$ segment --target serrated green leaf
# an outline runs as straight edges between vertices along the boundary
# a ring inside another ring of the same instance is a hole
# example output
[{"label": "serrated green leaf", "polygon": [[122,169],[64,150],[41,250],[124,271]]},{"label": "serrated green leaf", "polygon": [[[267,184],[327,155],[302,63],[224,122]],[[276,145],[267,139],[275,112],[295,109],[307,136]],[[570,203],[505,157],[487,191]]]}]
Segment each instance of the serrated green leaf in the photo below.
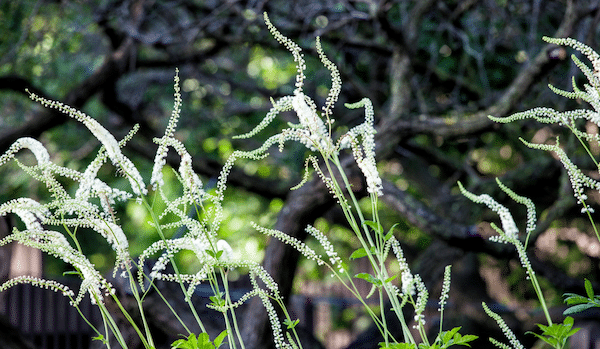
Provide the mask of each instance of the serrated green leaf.
[{"label": "serrated green leaf", "polygon": [[451,330],[442,332],[442,339],[444,343],[446,343],[450,341],[453,337],[461,328],[462,327],[456,327]]},{"label": "serrated green leaf", "polygon": [[527,334],[531,334],[542,340],[553,347],[556,347],[557,343],[556,339],[552,338],[548,338],[533,332],[529,331],[525,333]]},{"label": "serrated green leaf", "polygon": [[210,347],[214,347],[211,342],[208,333],[200,333],[198,336],[197,347],[200,348],[213,349]]},{"label": "serrated green leaf", "polygon": [[288,319],[286,319],[282,322],[287,326],[287,329],[291,329],[295,327],[299,323],[299,319],[297,319],[292,321]]},{"label": "serrated green leaf", "polygon": [[565,299],[565,303],[567,303],[569,305],[577,304],[588,303],[589,301],[589,299],[585,297],[576,294],[570,293],[566,293],[562,296],[567,296]]},{"label": "serrated green leaf", "polygon": [[593,303],[587,303],[583,304],[579,304],[568,308],[563,312],[563,315],[569,315],[581,312],[591,308],[595,306]]},{"label": "serrated green leaf", "polygon": [[581,328],[574,328],[570,330],[566,335],[566,337],[569,337],[573,335],[578,332]]},{"label": "serrated green leaf", "polygon": [[574,319],[571,317],[569,316],[564,319],[563,324],[567,326],[569,329],[573,326],[574,322]]},{"label": "serrated green leaf", "polygon": [[473,341],[480,337],[476,336],[478,335],[464,335],[464,336],[457,333],[454,338],[454,345],[461,345],[471,347],[468,343]]}]

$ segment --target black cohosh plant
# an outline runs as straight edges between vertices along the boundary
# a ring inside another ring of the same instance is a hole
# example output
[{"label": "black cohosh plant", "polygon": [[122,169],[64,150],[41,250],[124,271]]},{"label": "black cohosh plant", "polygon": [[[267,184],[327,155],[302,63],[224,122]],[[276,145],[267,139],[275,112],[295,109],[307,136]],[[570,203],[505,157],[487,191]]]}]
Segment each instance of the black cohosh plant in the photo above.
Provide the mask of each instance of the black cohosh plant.
[{"label": "black cohosh plant", "polygon": [[[56,281],[27,277],[17,277],[0,285],[0,292],[23,282],[61,292],[78,308],[86,295],[100,310],[103,320],[100,328],[89,322],[100,340],[110,347],[109,337],[113,337],[121,347],[127,348],[127,342],[106,304],[110,298],[129,322],[145,348],[156,348],[144,310],[144,298],[151,289],[161,293],[154,285],[155,280],[177,282],[201,332],[195,333],[170,308],[187,332],[172,344],[172,348],[214,348],[225,344],[232,348],[244,348],[236,313],[238,307],[252,297],[260,297],[269,318],[276,348],[302,348],[295,328],[299,321],[290,317],[276,283],[260,265],[239,259],[226,241],[219,239],[219,232],[223,219],[223,202],[229,172],[239,158],[261,160],[276,144],[282,152],[287,141],[298,141],[312,151],[305,161],[305,176],[295,189],[307,182],[311,167],[322,180],[338,203],[361,247],[348,256],[339,255],[325,233],[310,225],[305,230],[320,243],[324,255],[284,232],[248,222],[258,231],[293,246],[306,257],[326,267],[362,304],[382,334],[381,348],[407,349],[446,348],[456,345],[469,346],[476,336],[459,334],[460,327],[443,330],[443,314],[450,287],[451,266],[446,267],[439,301],[440,325],[436,338],[428,338],[425,329],[425,307],[430,295],[420,276],[412,273],[392,229],[385,232],[379,216],[378,199],[382,194],[382,182],[377,169],[374,138],[374,110],[369,98],[345,106],[349,108],[365,108],[364,123],[352,128],[336,140],[332,139],[335,122],[332,112],[342,87],[338,68],[326,56],[317,37],[316,48],[321,62],[330,71],[332,84],[324,106],[318,111],[315,101],[303,93],[305,62],[300,47],[277,30],[265,14],[265,21],[272,35],[291,52],[297,66],[296,84],[293,94],[272,101],[273,107],[253,130],[236,138],[246,139],[258,134],[283,111],[294,111],[299,121],[269,137],[259,148],[251,151],[235,150],[224,165],[213,193],[204,190],[202,181],[192,168],[192,158],[181,141],[175,138],[181,103],[178,71],[175,76],[175,99],[173,111],[163,136],[154,140],[158,146],[150,179],[146,181],[135,165],[121,150],[137,131],[137,126],[120,142],[93,118],[69,106],[30,93],[31,98],[49,108],[56,109],[84,124],[101,144],[96,157],[82,172],[54,164],[42,142],[27,137],[17,140],[0,159],[0,166],[12,160],[32,178],[45,184],[52,197],[51,202],[41,203],[29,198],[17,198],[0,205],[0,215],[15,214],[24,222],[25,230],[16,230],[0,241],[0,246],[15,242],[36,248],[69,264],[83,280],[77,293]],[[136,322],[121,303],[115,289],[82,252],[77,236],[78,229],[90,229],[101,235],[112,248],[116,257],[112,276],[126,279],[136,301],[141,324]],[[115,203],[132,199],[150,214],[157,239],[136,258],[130,256],[128,240],[115,216]],[[488,196],[470,194],[460,186],[466,196],[475,201],[486,204],[500,214],[502,224],[495,241],[513,244],[547,314],[547,310],[541,288],[527,260],[526,243],[520,241],[516,225],[509,211]],[[223,314],[226,329],[215,338],[210,339],[190,297],[200,283],[208,283],[214,292],[208,307]],[[340,162],[341,152],[350,152],[366,180],[370,212],[363,212]],[[166,169],[166,155],[171,148],[182,158],[176,176],[182,188],[182,196],[170,197],[164,187],[163,173]],[[553,324],[548,315],[548,325],[539,325],[544,332],[540,337],[556,348],[562,348],[565,339],[575,331],[569,317],[561,324]],[[227,280],[228,272],[237,268],[248,270],[252,288],[237,301],[232,300]],[[97,177],[99,170],[108,161],[129,181],[129,190],[118,189]],[[584,176],[571,165],[570,170],[577,196],[591,220],[591,208],[585,204],[584,185],[597,190],[596,181]],[[173,257],[182,250],[190,250],[202,266],[194,273],[181,273]],[[578,95],[562,94],[600,103],[598,77],[588,68],[584,72],[593,83],[584,92],[577,90]],[[378,311],[371,307],[355,285],[356,278],[368,281],[381,303]],[[515,336],[498,315],[491,312],[484,303],[485,311],[498,322],[510,340],[510,346],[492,339],[499,348],[522,348]],[[384,299],[388,299],[402,329],[401,337],[390,332],[386,323]],[[501,186],[510,196],[529,208],[527,234],[534,229],[535,209],[530,201]],[[358,258],[368,258],[372,272],[350,275],[348,264]],[[597,118],[598,112],[564,114],[552,112],[564,125],[573,125],[566,121],[582,117]],[[16,156],[23,148],[31,151],[37,160],[35,165],[24,165]],[[572,295],[573,304],[585,306],[595,299],[591,290],[587,297]],[[542,118],[542,111],[533,110],[501,121],[529,117]],[[399,266],[399,274],[390,274],[388,258],[391,252]],[[168,237],[166,231],[186,227],[183,237]],[[77,183],[79,188],[72,195],[62,183],[67,180]],[[157,257],[157,261],[147,274],[142,267],[147,259]],[[405,319],[403,309],[408,304],[415,310],[411,320]],[[590,139],[572,126],[572,131],[583,140]],[[578,47],[573,41],[562,42]],[[560,152],[558,145],[549,149]]]},{"label": "black cohosh plant", "polygon": [[[175,99],[173,111],[163,136],[154,140],[158,146],[150,179],[146,181],[135,165],[121,150],[137,131],[137,126],[120,142],[93,118],[69,106],[29,93],[31,98],[48,108],[56,109],[84,124],[102,145],[94,159],[82,172],[52,163],[47,150],[41,142],[29,137],[18,139],[0,159],[0,166],[12,160],[32,178],[45,184],[51,196],[51,202],[41,203],[29,198],[17,198],[0,205],[0,215],[15,214],[23,221],[26,229],[16,230],[0,241],[0,246],[15,242],[36,248],[67,263],[82,280],[78,293],[55,281],[24,276],[11,279],[0,286],[0,292],[23,282],[60,292],[71,300],[71,305],[78,308],[86,295],[100,310],[102,321],[100,329],[86,319],[97,334],[96,338],[111,347],[110,336],[123,348],[127,348],[127,341],[107,306],[107,299],[111,299],[129,322],[145,348],[155,348],[153,336],[144,311],[144,298],[151,289],[161,294],[154,284],[155,279],[177,282],[201,332],[196,334],[173,312],[187,332],[171,346],[175,348],[214,348],[226,343],[231,348],[244,348],[235,310],[251,297],[260,297],[269,318],[274,341],[278,348],[302,348],[295,328],[299,321],[289,316],[277,285],[260,265],[237,259],[227,242],[218,238],[223,216],[223,201],[229,172],[237,159],[263,159],[274,144],[283,152],[285,142],[298,141],[314,153],[306,159],[304,180],[293,189],[298,188],[308,180],[309,168],[313,168],[337,200],[362,247],[348,256],[339,256],[325,234],[311,225],[305,230],[317,240],[323,249],[325,256],[285,233],[249,222],[256,230],[292,245],[306,257],[326,266],[363,304],[383,335],[382,347],[445,348],[454,345],[468,345],[476,336],[461,336],[458,327],[446,332],[440,327],[438,336],[431,341],[426,335],[424,310],[430,295],[419,275],[412,274],[392,230],[384,232],[378,214],[378,198],[382,193],[382,184],[375,161],[374,111],[370,100],[364,99],[347,107],[365,109],[365,121],[334,141],[331,134],[334,127],[333,108],[341,89],[341,80],[337,68],[325,55],[318,39],[316,45],[320,60],[331,73],[332,86],[322,111],[318,111],[314,101],[303,93],[305,63],[300,47],[280,33],[264,15],[266,23],[273,36],[291,52],[297,65],[296,86],[293,95],[279,98],[256,129],[236,138],[248,138],[258,133],[283,111],[295,111],[299,121],[267,139],[262,146],[252,151],[234,151],[223,166],[214,193],[205,192],[201,179],[192,169],[192,158],[182,143],[174,137],[180,113],[181,100],[178,71],[175,76]],[[112,277],[125,278],[135,299],[141,321],[139,325],[121,303],[113,286],[84,254],[78,241],[77,231],[84,228],[94,230],[105,239],[116,255]],[[133,200],[150,214],[157,239],[135,259],[129,254],[129,242],[115,215],[115,203]],[[226,329],[211,341],[190,298],[200,283],[208,283],[214,292],[208,307],[223,314]],[[340,153],[344,151],[350,151],[365,178],[371,204],[370,221],[363,213],[340,163]],[[167,153],[172,148],[181,158],[176,176],[182,188],[182,196],[170,197],[163,181]],[[247,269],[253,288],[237,301],[232,301],[227,281],[228,271],[237,268]],[[117,173],[128,179],[129,190],[118,189],[97,177],[99,170],[108,161],[116,168]],[[374,311],[360,294],[354,282],[355,278],[367,280],[379,295],[381,313]],[[182,250],[191,251],[202,266],[194,274],[181,273],[173,257]],[[384,313],[383,294],[387,295],[403,329],[402,337],[396,338],[388,330]],[[373,273],[348,274],[348,262],[358,258],[368,258]],[[400,265],[401,275],[389,275],[386,262],[390,249]],[[440,312],[442,316],[450,285],[450,266],[444,274],[444,284],[440,302]],[[407,303],[414,307],[415,337],[401,311]],[[26,165],[15,156],[26,148],[35,155],[36,165]],[[168,237],[165,232],[185,226],[185,235],[174,238]],[[156,256],[157,260],[150,272],[144,273],[143,266],[147,259]],[[68,179],[79,186],[73,195],[63,184]],[[284,318],[278,317],[277,306]],[[333,175],[335,168],[339,173],[338,177]],[[169,264],[173,272],[166,271]]]},{"label": "black cohosh plant", "polygon": [[[486,205],[499,215],[502,227],[492,225],[499,235],[492,238],[499,243],[506,243],[514,245],[518,253],[520,261],[532,284],[546,318],[547,325],[537,324],[542,334],[529,332],[552,347],[559,349],[567,347],[567,339],[580,329],[573,328],[574,320],[569,315],[595,307],[600,307],[600,296],[595,295],[590,281],[585,279],[584,284],[587,295],[579,295],[571,293],[565,294],[565,303],[571,306],[564,311],[565,318],[562,323],[553,323],[541,287],[527,257],[526,250],[529,236],[536,226],[536,216],[534,204],[531,200],[518,195],[498,181],[499,187],[514,200],[527,207],[527,226],[525,230],[525,242],[521,241],[518,235],[519,231],[508,209],[487,195],[475,195],[469,192],[459,183],[460,190],[472,201]],[[582,89],[577,86],[575,77],[572,78],[572,92],[561,90],[549,84],[549,88],[557,95],[586,102],[593,108],[568,111],[559,111],[545,107],[539,107],[502,118],[489,116],[493,121],[504,123],[525,119],[533,119],[545,124],[555,124],[567,128],[577,139],[594,164],[596,173],[600,170],[600,166],[591,149],[590,144],[597,145],[600,141],[600,134],[579,130],[584,122],[600,125],[600,55],[588,46],[570,38],[552,38],[544,37],[545,41],[558,45],[570,46],[588,58],[592,64],[591,68],[572,54],[572,60],[582,72],[587,80]],[[588,202],[587,192],[600,192],[600,181],[587,174],[575,165],[561,145],[557,136],[554,144],[537,144],[521,139],[527,147],[553,152],[563,165],[568,175],[574,196],[581,208],[581,213],[586,215],[596,236],[600,242],[600,234],[593,218],[594,210]],[[510,346],[490,337],[490,341],[500,348],[524,348],[500,317],[483,304],[485,312],[497,321],[510,343]]]}]

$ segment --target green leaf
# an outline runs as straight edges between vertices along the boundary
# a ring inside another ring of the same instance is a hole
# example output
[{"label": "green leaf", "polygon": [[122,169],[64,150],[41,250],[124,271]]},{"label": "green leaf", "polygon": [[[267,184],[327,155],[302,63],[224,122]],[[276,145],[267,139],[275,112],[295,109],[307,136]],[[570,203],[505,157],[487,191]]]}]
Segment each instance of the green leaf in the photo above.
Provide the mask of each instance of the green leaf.
[{"label": "green leaf", "polygon": [[219,293],[209,297],[209,298],[214,305],[218,307],[223,306],[227,303],[226,302],[224,298],[223,300],[223,293],[219,292]]},{"label": "green leaf", "polygon": [[528,334],[532,334],[550,345],[556,348],[564,348],[568,338],[574,334],[580,329],[572,329],[574,322],[573,317],[566,317],[562,323],[557,323],[547,326],[539,324],[537,326],[543,331],[541,335],[531,332],[527,332]]},{"label": "green leaf", "polygon": [[384,238],[385,241],[388,241],[393,235],[394,229],[400,224],[398,223],[397,223],[393,225],[386,234]]},{"label": "green leaf", "polygon": [[372,229],[377,234],[382,234],[383,232],[383,227],[378,223],[373,221],[367,220],[364,223]]},{"label": "green leaf", "polygon": [[[436,344],[435,348],[446,348],[450,347],[454,345],[460,345],[470,347],[468,343],[478,338],[478,336],[474,335],[462,335],[458,332],[462,327],[455,327],[448,331],[441,332],[436,340],[435,344]],[[441,341],[443,343],[438,343]]]},{"label": "green leaf", "polygon": [[563,315],[569,315],[577,313],[582,312],[593,307],[595,307],[595,304],[591,303],[587,303],[585,304],[581,304],[570,307],[566,309],[563,313]]},{"label": "green leaf", "polygon": [[566,293],[562,296],[566,296],[565,301],[565,303],[569,304],[569,305],[586,303],[590,300],[589,299],[585,297],[576,294],[570,293]]},{"label": "green leaf", "polygon": [[195,334],[191,333],[186,339],[180,339],[175,341],[171,344],[171,348],[174,349],[178,348],[183,349],[196,349],[198,348],[197,341]]},{"label": "green leaf", "polygon": [[99,336],[92,337],[92,340],[96,340],[100,341],[104,343],[106,343],[106,341],[105,337],[101,334],[97,335]]},{"label": "green leaf", "polygon": [[223,330],[214,340],[214,346],[217,348],[219,348],[223,343],[224,338],[227,336],[227,330]]},{"label": "green leaf", "polygon": [[442,341],[445,343],[449,342],[453,337],[461,328],[462,327],[456,327],[451,330],[442,332]]},{"label": "green leaf", "polygon": [[548,344],[553,347],[557,347],[557,343],[556,339],[552,338],[547,338],[543,336],[530,331],[529,331],[525,333],[528,334],[532,334],[537,337],[537,338],[542,340]]},{"label": "green leaf", "polygon": [[296,327],[295,326],[299,323],[299,319],[294,320],[292,321],[288,319],[286,319],[282,322],[287,326],[287,329],[291,329]]},{"label": "green leaf", "polygon": [[385,283],[388,283],[392,281],[397,278],[398,275],[394,275],[390,277],[385,280]]},{"label": "green leaf", "polygon": [[594,294],[593,288],[591,283],[586,277],[584,284],[586,292],[587,295],[589,299],[594,299],[595,295]]},{"label": "green leaf", "polygon": [[349,259],[352,260],[360,258],[367,256],[367,253],[365,249],[364,248],[360,248],[356,250],[350,255]]},{"label": "green leaf", "polygon": [[[367,250],[364,249],[364,248],[360,248],[356,250],[349,256],[350,260],[356,259],[364,257],[368,255]],[[375,247],[371,247],[370,250],[371,255],[372,255],[376,254]]]},{"label": "green leaf", "polygon": [[381,286],[382,285],[381,280],[380,280],[376,278],[372,275],[368,273],[359,273],[354,276],[355,278],[359,278],[364,280],[377,286]]},{"label": "green leaf", "polygon": [[214,349],[214,346],[210,340],[208,333],[200,333],[198,336],[198,341],[196,344],[198,349]]},{"label": "green leaf", "polygon": [[464,335],[464,336],[457,333],[454,337],[453,340],[453,345],[461,345],[470,347],[471,346],[467,343],[473,341],[479,337],[475,335]]}]

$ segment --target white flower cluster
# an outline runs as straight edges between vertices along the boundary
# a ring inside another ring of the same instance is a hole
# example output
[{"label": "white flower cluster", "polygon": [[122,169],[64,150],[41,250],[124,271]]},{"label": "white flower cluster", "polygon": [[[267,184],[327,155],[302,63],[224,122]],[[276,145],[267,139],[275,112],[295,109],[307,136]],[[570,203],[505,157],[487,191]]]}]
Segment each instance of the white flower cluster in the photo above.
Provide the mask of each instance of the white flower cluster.
[{"label": "white flower cluster", "polygon": [[332,133],[331,129],[334,121],[331,117],[333,112],[333,107],[341,91],[341,81],[338,69],[325,55],[319,39],[317,37],[316,45],[320,60],[331,73],[332,85],[320,116],[314,101],[302,92],[305,66],[300,47],[291,40],[283,35],[274,27],[265,14],[265,21],[274,37],[291,52],[297,64],[298,74],[296,78],[296,87],[293,96],[286,96],[273,103],[273,106],[262,121],[250,132],[234,137],[238,139],[245,139],[254,136],[270,124],[279,113],[290,110],[294,110],[298,117],[299,123],[283,130],[278,134],[269,138],[260,148],[254,151],[254,156],[259,149],[263,153],[267,151],[269,146],[278,142],[282,151],[284,141],[299,141],[312,151],[318,151],[327,159],[338,154],[341,149],[352,148],[354,157],[366,180],[368,192],[379,196],[383,194],[382,187],[382,182],[377,169],[375,160],[374,123],[374,113],[371,101],[366,98],[356,103],[345,105],[349,108],[365,107],[365,122],[355,127],[340,137],[336,144],[332,139]]},{"label": "white flower cluster", "polygon": [[[26,231],[15,231],[10,235],[0,240],[0,246],[16,241],[23,245],[33,247],[56,257],[73,266],[80,273],[83,280],[79,293],[76,298],[72,301],[72,305],[78,305],[86,294],[89,293],[92,304],[96,304],[96,302],[103,302],[104,296],[113,294],[114,290],[111,284],[97,271],[92,263],[79,251],[75,249],[70,245],[65,236],[58,232],[49,230],[37,231],[24,230]],[[23,282],[29,279],[22,279]],[[36,280],[31,279],[32,283]]]},{"label": "white flower cluster", "polygon": [[298,239],[278,230],[274,229],[268,229],[260,226],[254,222],[251,222],[251,225],[258,231],[265,235],[274,237],[282,242],[291,246],[303,255],[307,259],[316,261],[320,265],[324,264],[322,257],[309,247],[303,242]]},{"label": "white flower cluster", "polygon": [[311,235],[316,238],[319,243],[323,248],[329,258],[332,267],[336,267],[340,273],[343,273],[344,271],[341,259],[335,251],[333,246],[325,234],[316,228],[310,225],[306,226],[306,231]]},{"label": "white flower cluster", "polygon": [[487,194],[476,195],[466,190],[459,181],[458,185],[461,193],[475,203],[484,204],[487,206],[493,211],[497,213],[501,221],[502,227],[502,235],[493,238],[498,242],[512,243],[512,240],[518,240],[519,236],[518,235],[519,231],[509,210],[504,206],[500,204]]},{"label": "white flower cluster", "polygon": [[492,338],[489,338],[491,342],[500,347],[516,349],[525,349],[525,347],[521,344],[512,331],[505,322],[500,316],[489,309],[489,308],[484,301],[482,304],[484,310],[489,316],[495,320],[512,346],[513,347],[508,347],[507,345],[503,344]]},{"label": "white flower cluster", "polygon": [[[576,56],[572,55],[573,61],[586,77],[587,81],[582,90],[577,86],[575,77],[572,78],[572,92],[562,90],[551,85],[548,86],[554,93],[567,98],[586,101],[593,109],[580,109],[562,112],[549,108],[541,107],[521,112],[502,118],[490,117],[493,121],[506,123],[528,118],[534,119],[540,122],[550,124],[555,123],[568,128],[583,142],[583,140],[596,143],[600,141],[600,134],[587,132],[579,130],[576,121],[583,119],[600,126],[600,55],[590,47],[576,40],[569,38],[553,38],[543,37],[545,41],[558,45],[570,46],[580,52],[589,59],[592,64],[592,69],[579,60]],[[523,141],[530,148],[552,151],[556,153],[569,175],[578,203],[582,205],[582,213],[593,213],[594,209],[585,202],[586,196],[582,187],[587,187],[596,190],[600,190],[600,182],[585,175],[569,160],[563,149],[559,147],[557,138],[556,145],[535,144]]]},{"label": "white flower cluster", "polygon": [[34,155],[38,164],[44,164],[50,162],[50,157],[46,149],[41,142],[33,138],[27,137],[23,137],[15,141],[11,146],[0,158],[0,165],[2,165],[10,160],[14,158],[15,154],[22,149],[29,149]]},{"label": "white flower cluster", "polygon": [[316,49],[319,56],[320,60],[326,68],[330,71],[331,75],[332,82],[332,86],[327,98],[325,104],[322,109],[324,117],[328,120],[329,127],[335,122],[330,118],[332,113],[333,106],[337,100],[339,95],[341,91],[341,87],[342,83],[339,71],[336,65],[327,58],[325,54],[320,41],[320,37],[317,37],[315,43]]},{"label": "white flower cluster", "polygon": [[[368,192],[379,196],[383,195],[382,181],[377,170],[375,158],[375,148],[374,135],[376,132],[374,126],[374,113],[372,103],[367,97],[362,100],[353,104],[346,104],[346,108],[356,108],[365,107],[365,119],[364,123],[349,130],[347,134],[343,136],[340,146],[342,149],[349,141],[352,148],[354,156],[358,165],[366,179]],[[362,147],[359,146],[356,140],[358,137],[362,137]]]},{"label": "white flower cluster", "polygon": [[[535,274],[528,259],[524,245],[519,239],[518,230],[511,213],[507,208],[497,202],[488,195],[475,195],[466,190],[459,181],[458,183],[461,193],[474,202],[485,204],[491,209],[499,215],[502,225],[502,230],[492,223],[491,225],[500,235],[490,237],[488,240],[501,243],[509,243],[515,246],[521,263],[528,273],[528,278]],[[527,235],[535,229],[535,208],[532,201],[529,199],[518,195],[497,180],[501,189],[517,202],[527,206]]]},{"label": "white flower cluster", "polygon": [[17,198],[0,205],[0,216],[4,216],[10,213],[14,213],[22,220],[25,225],[27,230],[40,232],[44,230],[41,223],[50,217],[50,212],[47,207],[44,206],[32,199],[28,198]]},{"label": "white flower cluster", "polygon": [[94,136],[101,142],[113,164],[121,171],[122,171],[130,182],[132,189],[136,195],[147,194],[143,179],[134,164],[126,157],[121,152],[119,144],[112,134],[91,117],[80,111],[74,108],[57,101],[49,100],[30,92],[30,98],[49,108],[56,109],[73,118],[80,122],[89,129]]},{"label": "white flower cluster", "polygon": [[438,311],[442,312],[446,304],[448,298],[451,284],[451,265],[447,265],[445,268],[441,293]]},{"label": "white flower cluster", "polygon": [[291,52],[297,65],[296,86],[296,91],[300,91],[303,85],[304,77],[305,79],[304,71],[306,67],[305,63],[301,49],[295,42],[286,37],[278,31],[276,27],[271,23],[265,11],[264,15],[264,19],[267,26],[273,37],[281,44],[285,46],[287,50]]},{"label": "white flower cluster", "polygon": [[569,158],[565,151],[560,147],[557,139],[556,145],[536,144],[523,141],[524,143],[531,148],[551,151],[555,153],[567,171],[574,193],[575,198],[578,200],[578,204],[583,204],[582,213],[589,211],[591,214],[595,211],[586,204],[587,196],[585,193],[585,187],[592,189],[597,192],[600,191],[600,181],[597,180],[583,173]]},{"label": "white flower cluster", "polygon": [[301,127],[298,131],[302,133],[300,140],[306,147],[313,151],[320,150],[328,154],[334,150],[334,147],[330,137],[329,131],[322,119],[317,114],[316,109],[314,105],[309,106],[307,101],[312,102],[311,100],[300,91],[297,91],[292,99],[292,107],[296,113],[299,119]]},{"label": "white flower cluster", "polygon": [[[207,241],[187,236],[184,237],[175,239],[160,240],[153,243],[141,253],[138,259],[138,265],[143,266],[147,258],[161,251],[164,251],[153,266],[149,276],[153,279],[172,279],[173,277],[163,273],[173,256],[179,251],[186,250],[192,251],[201,264],[209,262],[210,258],[206,251],[210,249],[210,245]],[[138,269],[138,282],[142,288],[144,287],[143,278],[143,268]]]},{"label": "white flower cluster", "polygon": [[390,245],[391,243],[392,250],[399,264],[400,269],[401,281],[401,296],[406,299],[408,297],[415,295],[415,284],[421,278],[417,275],[413,275],[410,270],[409,266],[404,256],[400,245],[397,239],[392,236],[389,241]]},{"label": "white flower cluster", "polygon": [[0,285],[0,293],[10,288],[19,284],[30,284],[37,287],[51,290],[55,292],[61,292],[63,295],[72,299],[75,295],[73,291],[67,286],[53,280],[47,280],[35,277],[29,276],[18,276],[7,281]]},{"label": "white flower cluster", "polygon": [[[155,187],[163,185],[162,170],[165,163],[165,159],[167,151],[165,147],[169,146],[174,148],[180,156],[181,160],[180,161],[179,171],[180,179],[184,189],[184,195],[186,195],[189,203],[195,203],[200,204],[204,199],[205,194],[202,182],[199,177],[192,168],[192,157],[181,142],[177,139],[165,136],[165,137],[153,140],[159,144],[159,149],[157,152],[157,158],[155,159],[151,184]],[[159,152],[164,148],[164,154],[159,157]]]}]

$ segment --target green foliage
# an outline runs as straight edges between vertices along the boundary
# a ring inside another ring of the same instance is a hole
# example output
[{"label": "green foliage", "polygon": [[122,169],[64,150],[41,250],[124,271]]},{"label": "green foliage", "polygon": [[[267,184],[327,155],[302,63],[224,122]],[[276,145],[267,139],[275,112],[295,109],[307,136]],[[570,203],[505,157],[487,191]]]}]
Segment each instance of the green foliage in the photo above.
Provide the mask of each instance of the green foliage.
[{"label": "green foliage", "polygon": [[[451,330],[442,332],[438,336],[438,337],[432,346],[427,348],[436,349],[443,349],[448,348],[454,345],[458,345],[470,347],[469,342],[471,342],[478,338],[478,336],[472,335],[462,335],[458,332],[462,327],[456,327]],[[418,348],[421,349],[421,347]],[[422,348],[425,349],[425,347]]]},{"label": "green foliage", "polygon": [[174,349],[216,349],[220,347],[223,343],[223,341],[227,335],[227,331],[225,330],[216,337],[213,342],[211,342],[208,333],[200,333],[196,338],[196,335],[192,333],[185,339],[180,339],[172,343],[171,348]]},{"label": "green foliage", "polygon": [[[465,346],[470,347],[469,343],[477,339],[479,336],[471,335],[462,335],[458,332],[462,327],[455,327],[453,329],[439,333],[433,344],[429,345],[424,343],[418,344],[418,349],[445,349],[454,346]],[[381,349],[417,349],[417,345],[410,343],[399,343],[391,344],[379,343]]]},{"label": "green foliage", "polygon": [[387,344],[386,346],[386,343],[379,343],[380,347],[380,349],[416,349],[416,345],[412,343],[401,343]]},{"label": "green foliage", "polygon": [[285,319],[283,322],[283,324],[287,326],[287,329],[291,329],[295,328],[298,324],[299,323],[299,319],[292,320],[290,319]]},{"label": "green foliage", "polygon": [[583,296],[572,293],[564,293],[565,301],[570,307],[566,309],[563,313],[563,315],[569,315],[581,312],[594,307],[600,307],[600,296],[594,294],[593,288],[591,282],[586,278],[584,283],[586,292],[586,296]]},{"label": "green foliage", "polygon": [[547,326],[539,324],[537,326],[543,331],[541,335],[533,332],[526,332],[532,334],[550,345],[554,348],[559,349],[563,349],[567,343],[568,338],[573,335],[581,329],[577,328],[573,328],[574,321],[572,317],[567,316],[562,323],[555,323]]},{"label": "green foliage", "polygon": [[[578,87],[574,77],[572,81],[573,92],[564,91],[550,85],[551,90],[558,95],[572,99],[579,99],[589,103],[594,110],[584,109],[563,112],[544,107],[540,107],[514,114],[505,118],[489,117],[495,122],[510,122],[527,118],[531,118],[543,123],[556,124],[567,128],[578,140],[595,165],[596,169],[600,169],[599,165],[590,149],[589,143],[597,144],[600,139],[598,134],[578,130],[578,120],[585,119],[594,124],[599,125],[598,114],[600,110],[600,77],[598,72],[600,68],[600,55],[588,46],[569,38],[551,38],[543,37],[545,41],[555,44],[571,46],[582,53],[591,61],[593,68],[587,66],[574,56],[572,57],[575,64],[583,73],[588,81],[583,90]],[[567,316],[562,323],[554,323],[549,315],[548,308],[538,280],[529,263],[526,251],[529,236],[535,229],[536,223],[535,208],[531,200],[517,194],[497,180],[501,189],[515,201],[527,207],[527,224],[525,245],[520,241],[517,228],[509,210],[487,195],[475,195],[469,192],[459,183],[459,188],[467,198],[475,202],[485,204],[499,215],[502,222],[502,228],[491,224],[500,236],[492,238],[497,242],[510,243],[516,247],[522,266],[526,270],[546,317],[548,325],[536,324],[543,333],[528,332],[556,349],[561,349],[566,346],[568,338],[576,333],[579,329],[573,328],[574,322],[573,317]],[[555,144],[540,144],[521,141],[530,148],[554,152],[566,170],[578,204],[582,206],[581,213],[586,214],[599,241],[600,236],[592,215],[594,210],[587,202],[586,190],[600,191],[600,182],[587,174],[575,164],[560,145],[557,136]],[[589,280],[585,279],[585,296],[569,293],[565,294],[565,302],[570,306],[562,314],[567,315],[600,306],[600,296],[596,296]],[[490,338],[490,341],[499,348],[508,349],[524,348],[501,317],[490,310],[484,303],[483,307],[487,314],[495,320],[509,341],[511,346]]]}]

